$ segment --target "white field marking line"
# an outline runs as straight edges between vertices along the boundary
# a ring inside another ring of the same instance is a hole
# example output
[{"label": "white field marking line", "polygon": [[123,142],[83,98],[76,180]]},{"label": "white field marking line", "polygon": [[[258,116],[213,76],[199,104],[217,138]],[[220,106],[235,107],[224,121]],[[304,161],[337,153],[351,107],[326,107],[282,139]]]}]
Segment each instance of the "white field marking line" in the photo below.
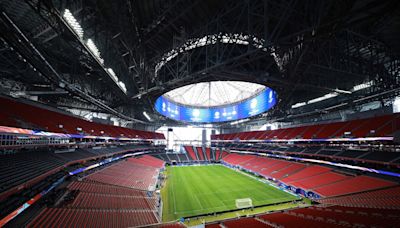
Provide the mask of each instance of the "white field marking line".
[{"label": "white field marking line", "polygon": [[[203,196],[212,195],[221,194],[230,193],[239,192],[243,192],[252,191],[250,190],[258,191],[264,193],[261,189],[257,188],[249,188],[248,185],[243,184],[241,185],[236,185],[239,187],[245,187],[245,189],[237,190],[221,191],[217,191],[210,193],[199,193],[195,195],[196,200],[198,201],[203,210],[204,208],[201,204],[198,198],[198,196]],[[218,202],[222,202],[223,203],[225,208],[226,206],[225,202],[230,201],[232,200],[218,200]],[[224,206],[220,206],[222,207]]]},{"label": "white field marking line", "polygon": [[231,193],[238,192],[242,192],[242,190],[233,190],[229,191],[217,191],[210,193],[199,193],[200,196],[204,196],[215,195],[220,194]]},{"label": "white field marking line", "polygon": [[[206,208],[202,207],[202,209],[188,210],[182,211],[178,211],[176,212],[181,214],[184,213],[184,215],[186,211],[188,213],[190,212],[203,211],[208,210],[212,210],[220,208],[227,208],[227,204],[226,206],[225,202],[231,202],[235,201],[230,199],[228,200],[219,200],[215,202],[222,202],[223,206],[212,207],[208,207]],[[229,207],[228,208],[229,210]]]},{"label": "white field marking line", "polygon": [[[224,207],[227,207],[227,206],[224,201],[228,201],[228,200],[220,200],[220,202],[222,202],[224,206]],[[230,200],[229,200],[230,201]]]},{"label": "white field marking line", "polygon": [[171,189],[172,187],[172,192],[174,203],[174,212],[176,215],[176,204],[175,195],[174,191],[175,193],[174,188],[173,181],[171,181],[171,187],[172,185]]},{"label": "white field marking line", "polygon": [[[225,191],[221,191],[210,193],[201,193],[197,195],[203,196],[219,194],[227,193],[240,192],[258,191],[262,193],[266,193],[261,190],[262,189],[256,188],[248,188],[244,190],[237,190]],[[257,205],[261,205],[267,203],[274,203],[280,201],[286,201],[290,200],[286,197],[275,198],[267,200],[260,200],[254,199],[256,198],[251,195],[248,195],[247,198],[252,198],[253,200]],[[227,200],[219,200],[215,202],[221,202],[226,206],[225,202],[231,202],[232,200],[231,199]],[[274,200],[279,200],[277,201]]]},{"label": "white field marking line", "polygon": [[195,194],[194,196],[196,197],[194,197],[197,201],[203,211],[204,208],[201,203],[197,196]]},{"label": "white field marking line", "polygon": [[[219,191],[211,193],[199,193],[195,195],[195,197],[202,209],[189,210],[181,211],[176,211],[175,204],[174,207],[175,214],[179,213],[180,214],[187,214],[191,212],[201,211],[218,209],[219,208],[225,208],[228,206],[224,203],[226,202],[230,202],[233,200],[219,200],[216,202],[223,202],[221,203],[225,205],[224,206],[204,208],[200,202],[197,196],[198,195],[200,196],[220,194],[227,193],[239,192],[243,192],[251,190],[256,190],[262,192],[262,190],[258,188],[245,188],[247,189],[237,190],[223,191]],[[255,201],[257,205],[261,205],[267,203],[276,203],[276,201],[271,202],[270,200],[261,201],[257,200],[255,200]],[[266,184],[266,183],[261,180],[241,171],[237,171],[237,172],[257,180],[265,184]],[[286,197],[284,198],[279,198],[279,200],[283,200],[287,198]],[[280,190],[282,190],[277,187],[272,185],[272,186]],[[242,186],[244,186],[248,187],[249,186],[243,184]],[[173,193],[174,197],[174,204],[175,202],[175,196]],[[267,184],[267,185],[271,186],[271,184]],[[224,165],[220,165],[218,166],[222,166]],[[240,186],[242,185],[237,185]],[[278,198],[273,198],[276,199]]]},{"label": "white field marking line", "polygon": [[204,209],[187,210],[183,211],[179,211],[176,213],[183,214],[187,214],[191,212],[202,211],[208,210],[212,210],[220,208],[226,208],[225,206],[222,206],[218,207],[211,207]]},{"label": "white field marking line", "polygon": [[[190,212],[201,211],[220,208],[225,208],[228,206],[223,202],[231,201],[233,200],[219,200],[215,202],[222,202],[223,206],[215,207],[210,207],[204,208],[199,199],[198,196],[203,195],[214,195],[217,193],[215,192],[213,193],[198,193],[194,195],[194,197],[201,208],[202,209],[192,210],[185,210],[186,212]],[[226,191],[226,193],[230,193],[238,191],[244,191],[242,190],[235,190],[233,191]],[[175,213],[181,213],[183,212],[179,212],[174,209]]]},{"label": "white field marking line", "polygon": [[[199,212],[209,210],[213,210],[221,208],[227,208],[227,205],[224,203],[227,202],[232,202],[232,200],[231,199],[227,200],[219,200],[215,202],[223,202],[221,203],[225,206],[211,207],[204,208],[198,198],[197,195],[214,195],[217,193],[226,193],[239,192],[243,192],[251,190],[257,190],[262,192],[261,189],[257,188],[248,188],[244,190],[222,191],[210,193],[199,193],[195,195],[195,197],[198,203],[201,207],[202,209],[189,210],[181,211],[176,211],[176,207],[174,210],[175,210],[175,214],[183,214],[181,215],[189,214],[193,212]],[[266,204],[276,203],[276,201],[265,200],[263,201],[255,200],[255,205],[259,205]],[[277,200],[282,200],[286,199],[286,197],[284,198],[280,198]],[[247,184],[242,186],[246,186],[247,188]],[[273,198],[276,199],[278,198]],[[231,208],[234,209],[236,208]]]},{"label": "white field marking line", "polygon": [[[226,206],[221,206],[217,207],[210,207],[203,209],[205,208],[201,209],[189,210],[182,211],[178,211],[175,213],[183,214],[187,214],[193,212],[203,211],[208,210],[212,210],[220,208],[226,208]],[[265,203],[260,203],[263,202],[267,203],[267,202],[268,201],[256,201],[257,203],[256,207],[257,206],[261,206]],[[220,200],[220,202],[225,202],[230,201],[232,200]],[[279,198],[279,200],[282,199],[282,200],[287,198]],[[237,210],[241,210],[243,209],[239,209]],[[234,207],[232,210],[235,209]],[[268,202],[269,203],[271,203],[271,202]],[[272,202],[273,203],[274,203],[276,202]]]},{"label": "white field marking line", "polygon": [[[248,188],[249,185],[244,183],[236,183],[233,185],[221,186],[218,188],[226,189],[224,188],[231,189],[233,187],[238,188],[236,187],[241,187]],[[262,182],[263,186],[265,186],[264,182],[263,184]],[[226,180],[224,177],[223,180]]]},{"label": "white field marking line", "polygon": [[280,190],[290,194],[299,198],[299,196],[294,193],[291,192],[285,189],[285,190],[280,188],[266,179],[261,180],[260,178],[257,178],[251,175],[246,173],[241,170],[237,169],[232,169],[229,167],[226,168],[230,168],[230,169],[242,174],[243,175],[247,176],[261,182],[273,187]]},{"label": "white field marking line", "polygon": [[198,195],[200,194],[196,192],[194,195],[194,197],[199,205],[200,205],[201,209],[205,209],[204,208],[197,196]]},{"label": "white field marking line", "polygon": [[[223,206],[219,206],[221,207],[225,207],[227,206],[224,202],[228,201],[232,201],[228,199],[229,200],[222,200],[218,199],[217,201],[213,201],[219,204],[222,202]],[[199,196],[215,195],[216,195],[215,191],[214,193],[200,193]],[[206,209],[208,209],[207,207]]]},{"label": "white field marking line", "polygon": [[242,185],[247,187],[245,189],[235,190],[220,191],[216,191],[211,193],[201,193],[197,194],[202,196],[205,195],[205,196],[210,195],[223,194],[228,193],[241,192],[245,192],[251,190],[256,190],[259,188],[249,188],[248,185]]},{"label": "white field marking line", "polygon": [[218,195],[224,195],[236,193],[244,193],[247,191],[242,190],[244,191],[231,191],[217,192],[213,193],[215,194],[211,193],[205,193],[201,195],[200,196],[204,197]]},{"label": "white field marking line", "polygon": [[[174,214],[180,213],[178,211],[177,213],[176,207],[176,203],[175,196],[174,191],[175,193],[173,186],[175,185],[172,185],[173,190],[174,206]],[[205,210],[199,199],[198,199],[196,195],[198,194],[193,195],[196,197],[194,197],[197,201],[197,202],[202,209],[200,210]],[[178,180],[180,180],[179,178]]]}]

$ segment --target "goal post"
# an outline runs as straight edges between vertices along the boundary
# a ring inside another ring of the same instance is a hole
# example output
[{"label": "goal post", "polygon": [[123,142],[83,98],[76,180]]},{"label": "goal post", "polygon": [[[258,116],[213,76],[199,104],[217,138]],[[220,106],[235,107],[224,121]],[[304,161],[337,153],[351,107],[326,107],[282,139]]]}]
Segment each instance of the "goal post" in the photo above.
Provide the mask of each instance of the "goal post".
[{"label": "goal post", "polygon": [[236,199],[236,207],[239,209],[254,207],[253,206],[251,198],[244,198],[242,199]]}]

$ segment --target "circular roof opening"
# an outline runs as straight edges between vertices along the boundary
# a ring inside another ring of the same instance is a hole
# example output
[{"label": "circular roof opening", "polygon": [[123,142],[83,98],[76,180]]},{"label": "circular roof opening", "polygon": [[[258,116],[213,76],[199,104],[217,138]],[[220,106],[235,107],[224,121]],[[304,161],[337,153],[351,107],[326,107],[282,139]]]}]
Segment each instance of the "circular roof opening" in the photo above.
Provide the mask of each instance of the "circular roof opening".
[{"label": "circular roof opening", "polygon": [[231,121],[247,118],[265,112],[273,107],[276,102],[276,93],[270,88],[260,84],[238,81],[214,81],[210,82],[204,82],[187,85],[170,91],[164,94],[157,99],[155,105],[155,109],[161,114],[167,117],[175,120],[187,122],[208,123]]},{"label": "circular roof opening", "polygon": [[266,86],[254,83],[238,81],[212,81],[210,82],[204,82],[193,84],[188,85],[175,89],[164,94],[163,96],[169,100],[182,105],[194,107],[211,107],[222,106],[235,103],[240,102],[256,95],[265,90]]}]

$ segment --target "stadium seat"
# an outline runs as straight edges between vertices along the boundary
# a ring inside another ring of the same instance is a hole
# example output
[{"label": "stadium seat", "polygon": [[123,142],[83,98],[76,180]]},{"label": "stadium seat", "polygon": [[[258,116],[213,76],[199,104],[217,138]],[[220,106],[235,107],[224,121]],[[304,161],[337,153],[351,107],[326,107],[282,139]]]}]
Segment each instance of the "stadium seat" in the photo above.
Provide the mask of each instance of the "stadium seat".
[{"label": "stadium seat", "polygon": [[[46,131],[58,133],[79,134],[99,136],[124,137],[150,139],[164,139],[164,135],[160,133],[150,132],[96,123],[87,121],[66,112],[52,108],[51,110],[43,105],[37,104],[30,101],[19,101],[9,98],[0,96],[0,106],[8,108],[0,112],[0,117],[2,117],[2,123],[6,126],[33,129],[38,129]],[[77,129],[79,128],[83,129],[80,131]],[[18,123],[15,119],[19,119]],[[36,115],[32,115],[33,112]]]},{"label": "stadium seat", "polygon": [[251,227],[257,228],[266,227],[273,227],[271,226],[270,226],[265,223],[259,221],[253,218],[245,218],[241,219],[228,221],[223,222],[224,227],[230,228],[234,228]]},{"label": "stadium seat", "polygon": [[398,187],[394,187],[386,189],[371,191],[349,195],[350,196],[344,196],[324,199],[317,200],[321,203],[333,205],[338,205],[350,207],[358,207],[353,210],[360,210],[360,208],[366,208],[389,209],[395,209],[400,210],[400,187],[396,186]]},{"label": "stadium seat", "polygon": [[189,157],[190,159],[195,161],[199,160],[194,150],[193,146],[184,146],[184,147],[186,151],[189,155]]},{"label": "stadium seat", "polygon": [[158,169],[150,166],[140,164],[135,158],[130,158],[126,161],[120,162],[104,169],[100,172],[95,173],[89,176],[87,179],[92,181],[131,188],[143,190],[150,190],[156,184],[157,180]]},{"label": "stadium seat", "polygon": [[358,176],[353,178],[340,181],[325,185],[314,189],[313,191],[323,196],[334,196],[341,195],[370,190],[382,188],[397,185],[393,182],[380,179],[370,177],[366,176]]},{"label": "stadium seat", "polygon": [[[373,137],[392,136],[396,131],[400,130],[400,124],[395,124],[399,122],[399,114],[391,114],[382,116],[359,119],[341,122],[338,122],[319,124],[288,128],[284,128],[273,130],[269,130],[262,132],[258,131],[248,132],[241,132],[215,135],[210,136],[212,140],[246,140],[257,139],[261,140],[270,139],[294,139],[298,138],[307,139],[323,138],[321,139],[330,138],[355,137]],[[345,133],[350,133],[350,135],[345,135]]]}]

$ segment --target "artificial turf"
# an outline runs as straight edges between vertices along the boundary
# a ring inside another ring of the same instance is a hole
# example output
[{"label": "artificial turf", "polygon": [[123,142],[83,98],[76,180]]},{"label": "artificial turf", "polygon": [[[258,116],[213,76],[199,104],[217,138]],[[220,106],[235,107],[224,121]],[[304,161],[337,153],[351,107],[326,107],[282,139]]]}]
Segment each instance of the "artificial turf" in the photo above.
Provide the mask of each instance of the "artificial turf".
[{"label": "artificial turf", "polygon": [[226,211],[236,209],[235,199],[251,198],[254,206],[264,205],[289,201],[298,199],[298,197],[273,187],[260,181],[221,165],[206,165],[204,166],[183,166],[167,167],[167,182],[162,190],[163,210],[163,221],[170,221],[185,217],[200,215],[209,213]]}]

